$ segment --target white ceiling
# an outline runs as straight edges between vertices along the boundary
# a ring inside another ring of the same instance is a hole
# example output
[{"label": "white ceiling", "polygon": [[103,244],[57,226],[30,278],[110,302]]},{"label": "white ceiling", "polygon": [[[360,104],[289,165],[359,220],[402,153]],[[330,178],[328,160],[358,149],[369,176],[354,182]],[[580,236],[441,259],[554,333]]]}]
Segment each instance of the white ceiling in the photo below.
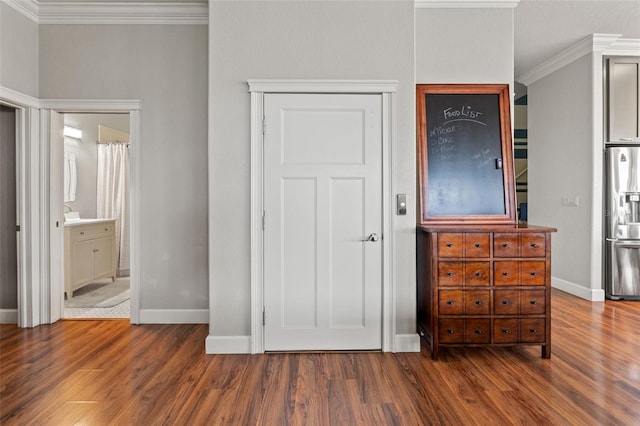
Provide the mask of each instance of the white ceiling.
[{"label": "white ceiling", "polygon": [[[593,33],[610,34],[619,34],[626,39],[640,39],[640,0],[520,0],[514,11],[514,31],[515,65],[514,74],[517,78]],[[175,3],[206,4],[209,0],[132,0],[132,3]],[[64,0],[68,3],[92,2],[97,3],[118,3],[114,0]],[[38,3],[59,4],[60,0],[34,0]],[[120,4],[126,4],[126,1],[119,0]]]},{"label": "white ceiling", "polygon": [[518,77],[594,33],[609,34],[619,34],[626,39],[640,39],[640,0],[521,0],[514,12],[514,46],[515,76]]}]

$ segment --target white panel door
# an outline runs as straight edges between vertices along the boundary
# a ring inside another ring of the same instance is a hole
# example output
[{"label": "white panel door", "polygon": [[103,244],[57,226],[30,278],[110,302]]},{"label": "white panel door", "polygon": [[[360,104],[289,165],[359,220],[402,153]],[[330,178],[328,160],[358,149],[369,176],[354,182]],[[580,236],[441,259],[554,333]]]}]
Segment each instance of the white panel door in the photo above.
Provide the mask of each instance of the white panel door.
[{"label": "white panel door", "polygon": [[381,349],[382,341],[382,101],[381,95],[331,94],[266,94],[264,98],[265,131],[264,138],[264,204],[265,210],[264,255],[265,351]]}]

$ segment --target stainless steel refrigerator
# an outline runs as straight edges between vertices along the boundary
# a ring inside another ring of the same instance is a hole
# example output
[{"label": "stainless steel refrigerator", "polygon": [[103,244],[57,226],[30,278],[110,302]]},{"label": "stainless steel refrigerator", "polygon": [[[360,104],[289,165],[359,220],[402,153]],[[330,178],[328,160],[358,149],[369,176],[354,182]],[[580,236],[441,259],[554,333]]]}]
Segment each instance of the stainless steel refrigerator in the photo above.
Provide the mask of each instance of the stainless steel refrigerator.
[{"label": "stainless steel refrigerator", "polygon": [[628,145],[624,146],[607,146],[605,159],[606,189],[605,220],[606,225],[605,256],[605,291],[607,298],[615,300],[627,299],[632,300],[640,300],[640,145]]}]

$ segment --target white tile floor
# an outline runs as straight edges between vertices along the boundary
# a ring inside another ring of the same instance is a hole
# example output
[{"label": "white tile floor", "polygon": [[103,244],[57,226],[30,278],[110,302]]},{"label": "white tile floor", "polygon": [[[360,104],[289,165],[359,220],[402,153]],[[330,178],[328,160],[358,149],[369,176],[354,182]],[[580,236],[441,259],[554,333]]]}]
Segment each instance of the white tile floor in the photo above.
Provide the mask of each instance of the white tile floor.
[{"label": "white tile floor", "polygon": [[90,308],[64,308],[64,319],[84,318],[130,318],[130,299],[129,299],[115,306],[107,308],[92,307]]}]

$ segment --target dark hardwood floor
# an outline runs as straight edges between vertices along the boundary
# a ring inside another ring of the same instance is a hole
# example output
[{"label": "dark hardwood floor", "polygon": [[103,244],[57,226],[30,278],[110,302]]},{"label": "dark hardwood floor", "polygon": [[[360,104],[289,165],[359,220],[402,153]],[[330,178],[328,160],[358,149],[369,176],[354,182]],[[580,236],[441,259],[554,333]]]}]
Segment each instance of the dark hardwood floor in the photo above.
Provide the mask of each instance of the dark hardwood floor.
[{"label": "dark hardwood floor", "polygon": [[539,346],[519,348],[442,348],[439,360],[433,362],[424,349],[421,353],[318,353],[247,355],[204,355],[204,341],[208,332],[208,325],[155,325],[131,326],[125,321],[64,321],[31,329],[19,329],[13,325],[0,325],[0,425],[221,425],[474,425],[522,424],[527,425],[640,425],[640,302],[615,302],[591,303],[556,290],[552,293],[552,359],[541,359]]}]

